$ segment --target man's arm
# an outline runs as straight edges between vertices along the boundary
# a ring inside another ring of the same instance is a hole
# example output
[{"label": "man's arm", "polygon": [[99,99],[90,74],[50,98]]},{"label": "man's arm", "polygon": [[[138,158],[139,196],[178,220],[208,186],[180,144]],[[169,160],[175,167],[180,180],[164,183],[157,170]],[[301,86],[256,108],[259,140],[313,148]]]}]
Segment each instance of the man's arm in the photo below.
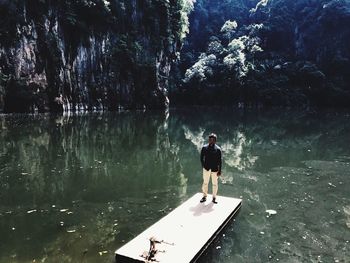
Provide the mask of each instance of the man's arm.
[{"label": "man's arm", "polygon": [[221,175],[222,161],[222,156],[221,149],[219,149],[218,152],[218,159],[219,157],[218,164],[218,175]]},{"label": "man's arm", "polygon": [[205,147],[202,147],[201,154],[200,155],[200,159],[202,167],[204,168],[205,156]]}]

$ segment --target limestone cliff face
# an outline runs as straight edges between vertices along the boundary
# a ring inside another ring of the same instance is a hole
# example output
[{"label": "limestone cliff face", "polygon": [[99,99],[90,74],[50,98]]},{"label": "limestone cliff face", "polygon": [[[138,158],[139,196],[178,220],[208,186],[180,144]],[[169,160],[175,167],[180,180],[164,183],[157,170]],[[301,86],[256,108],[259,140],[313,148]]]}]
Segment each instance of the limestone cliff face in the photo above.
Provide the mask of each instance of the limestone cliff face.
[{"label": "limestone cliff face", "polygon": [[171,66],[181,45],[179,30],[181,6],[180,1],[134,0],[115,1],[97,0],[91,1],[81,0],[77,1],[18,0],[1,2],[2,20],[9,19],[14,23],[0,27],[0,111],[11,112],[90,110],[129,108],[166,108],[169,102],[167,95],[168,78]]}]

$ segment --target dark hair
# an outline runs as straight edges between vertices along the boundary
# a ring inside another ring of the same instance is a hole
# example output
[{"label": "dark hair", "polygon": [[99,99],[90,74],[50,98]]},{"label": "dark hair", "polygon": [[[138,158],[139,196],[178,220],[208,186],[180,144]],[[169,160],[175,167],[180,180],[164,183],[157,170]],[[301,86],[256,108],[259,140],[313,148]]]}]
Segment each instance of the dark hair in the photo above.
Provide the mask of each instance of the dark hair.
[{"label": "dark hair", "polygon": [[213,133],[212,132],[209,136],[209,138],[214,138],[216,142],[217,138],[217,135]]}]

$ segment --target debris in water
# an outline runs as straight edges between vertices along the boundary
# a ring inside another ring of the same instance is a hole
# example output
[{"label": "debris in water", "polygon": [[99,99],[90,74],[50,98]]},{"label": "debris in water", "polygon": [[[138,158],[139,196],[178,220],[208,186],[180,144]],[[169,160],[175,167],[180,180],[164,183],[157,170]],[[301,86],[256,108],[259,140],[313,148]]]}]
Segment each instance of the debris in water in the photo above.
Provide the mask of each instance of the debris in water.
[{"label": "debris in water", "polygon": [[262,235],[266,234],[262,231],[259,233]]},{"label": "debris in water", "polygon": [[35,209],[27,211],[27,214],[30,214],[37,211],[38,210]]},{"label": "debris in water", "polygon": [[109,252],[107,251],[102,251],[98,252],[101,257],[103,254],[107,254]]},{"label": "debris in water", "polygon": [[60,212],[66,212],[70,209],[60,209]]},{"label": "debris in water", "polygon": [[334,188],[337,187],[333,184],[329,182],[328,185],[334,187]]},{"label": "debris in water", "polygon": [[220,247],[222,246],[217,246],[216,248],[217,250],[222,248]]},{"label": "debris in water", "polygon": [[269,209],[265,211],[267,212],[266,213],[270,214],[269,215],[269,216],[277,214],[278,213],[274,210]]}]

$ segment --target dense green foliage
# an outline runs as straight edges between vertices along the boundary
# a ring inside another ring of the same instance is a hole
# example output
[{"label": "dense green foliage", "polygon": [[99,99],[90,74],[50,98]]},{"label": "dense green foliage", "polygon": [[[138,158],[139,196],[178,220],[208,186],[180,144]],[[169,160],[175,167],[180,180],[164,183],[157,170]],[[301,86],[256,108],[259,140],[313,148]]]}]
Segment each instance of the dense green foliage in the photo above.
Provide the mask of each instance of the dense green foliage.
[{"label": "dense green foliage", "polygon": [[[218,104],[223,103],[227,104],[238,103],[242,105],[337,106],[349,106],[350,92],[349,84],[350,80],[350,30],[347,26],[350,22],[350,2],[345,0],[299,1],[280,0],[244,1],[233,0],[221,1],[213,1],[199,0],[191,17],[191,34],[184,49],[181,63],[177,78],[184,78],[180,88],[173,89],[172,97],[175,103]],[[231,31],[227,33],[223,27],[231,19]],[[195,30],[202,28],[199,33]],[[237,9],[228,8],[228,5]]]}]

